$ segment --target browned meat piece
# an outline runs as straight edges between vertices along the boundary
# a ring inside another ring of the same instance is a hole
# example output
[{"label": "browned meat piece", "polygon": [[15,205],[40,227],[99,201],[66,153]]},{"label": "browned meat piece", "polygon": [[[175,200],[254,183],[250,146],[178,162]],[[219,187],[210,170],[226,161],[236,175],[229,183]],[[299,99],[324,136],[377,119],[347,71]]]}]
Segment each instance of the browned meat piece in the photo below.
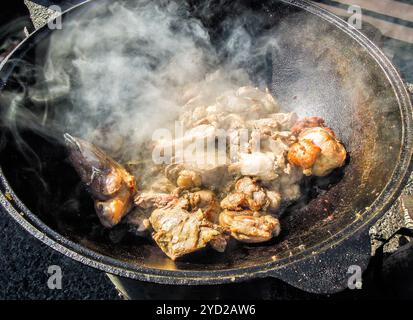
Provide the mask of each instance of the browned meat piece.
[{"label": "browned meat piece", "polygon": [[241,192],[249,196],[250,196],[255,192],[259,190],[259,187],[255,181],[249,177],[243,177],[236,182],[235,186],[235,190],[239,192]]},{"label": "browned meat piece", "polygon": [[187,165],[183,164],[171,164],[166,167],[165,171],[165,175],[172,183],[176,184],[179,188],[186,189],[191,189],[196,187],[200,187],[202,183],[202,178],[200,172],[194,169]]},{"label": "browned meat piece", "polygon": [[212,191],[208,190],[201,190],[196,192],[188,194],[184,196],[188,201],[192,212],[193,211],[198,211],[199,208],[203,213],[205,218],[209,221],[214,223],[218,223],[219,214],[221,210],[220,211],[220,206],[217,200],[215,195]]},{"label": "browned meat piece", "polygon": [[110,199],[105,201],[95,200],[95,209],[100,220],[103,226],[109,229],[119,223],[122,218],[131,210],[132,206],[132,197],[129,189],[123,188],[114,197]]},{"label": "browned meat piece", "polygon": [[191,193],[185,193],[181,196],[182,190],[178,188],[174,193],[168,194],[164,193],[144,192],[136,195],[134,199],[135,205],[142,210],[148,210],[166,207],[177,206],[185,210],[192,212],[198,211],[200,208],[203,213],[205,218],[212,222],[218,222],[218,218],[220,211],[220,207],[214,193],[209,190],[202,190]]},{"label": "browned meat piece", "polygon": [[252,194],[252,198],[249,199],[249,205],[250,209],[254,211],[258,211],[262,209],[267,208],[269,204],[269,201],[266,194],[262,188],[261,190],[257,191]]},{"label": "browned meat piece", "polygon": [[206,247],[209,244],[216,250],[223,252],[225,249],[227,241],[224,231],[221,227],[212,223],[205,219],[204,215],[201,210],[191,213],[177,206],[173,207],[163,208],[154,210],[150,217],[151,224],[154,230],[153,238],[165,254],[173,260]]},{"label": "browned meat piece", "polygon": [[303,130],[307,128],[320,127],[325,127],[325,121],[323,118],[319,117],[306,117],[296,123],[291,129],[291,131],[294,135],[298,136]]},{"label": "browned meat piece", "polygon": [[309,169],[313,166],[321,152],[321,148],[316,145],[310,140],[303,139],[291,146],[288,155],[288,160],[290,164],[300,167],[305,170]]},{"label": "browned meat piece", "polygon": [[279,193],[275,191],[266,190],[262,187],[258,185],[257,181],[254,180],[249,177],[244,177],[237,181],[235,185],[235,191],[244,193],[247,196],[249,209],[254,211],[265,210],[276,210],[280,207],[281,201],[281,197]]},{"label": "browned meat piece", "polygon": [[248,209],[249,205],[248,196],[245,194],[240,192],[236,192],[230,194],[220,202],[222,203],[220,204],[223,209],[225,209],[233,211],[241,211],[247,209]]},{"label": "browned meat piece", "polygon": [[132,200],[136,190],[135,178],[130,174],[117,162],[105,154],[102,150],[90,143],[81,139],[73,137],[68,134],[64,135],[69,152],[69,158],[80,177],[82,182],[88,187],[95,201],[95,208],[98,216],[103,226],[110,228],[118,224],[123,217],[129,212],[133,204]]},{"label": "browned meat piece", "polygon": [[260,213],[252,211],[232,211],[224,210],[220,215],[219,221],[221,226],[227,229],[232,234],[230,235],[239,241],[249,243],[256,243],[268,241],[274,237],[278,236],[281,230],[279,220],[271,215],[261,215]]},{"label": "browned meat piece", "polygon": [[153,210],[161,208],[171,207],[176,206],[185,209],[189,208],[189,204],[188,200],[179,197],[179,193],[158,193],[150,191],[148,192],[144,192],[137,194],[134,198],[134,202],[137,208],[129,214],[126,219],[127,224],[131,226],[134,233],[140,236],[147,236],[149,231],[151,230],[151,226],[149,218]]},{"label": "browned meat piece", "polygon": [[221,201],[221,208],[231,211],[239,211],[250,210],[254,211],[267,210],[274,210],[278,209],[281,203],[281,197],[278,192],[266,190],[258,185],[257,182],[249,177],[244,177],[237,181],[235,185],[235,192],[231,193]]},{"label": "browned meat piece", "polygon": [[176,182],[177,186],[184,189],[188,189],[201,186],[202,180],[200,174],[192,170],[182,170],[179,174],[177,179]]},{"label": "browned meat piece", "polygon": [[171,203],[175,203],[177,199],[177,197],[171,194],[161,193],[149,192],[145,192],[143,193],[137,194],[134,199],[135,205],[145,210],[148,209],[156,208],[160,208],[166,206]]},{"label": "browned meat piece", "polygon": [[290,131],[291,129],[297,121],[298,117],[296,113],[292,112],[293,113],[278,113],[270,114],[269,117],[275,119],[280,125],[281,131],[286,131],[284,130]]},{"label": "browned meat piece", "polygon": [[231,177],[228,172],[228,167],[225,165],[210,166],[206,165],[201,167],[196,167],[196,165],[185,163],[180,163],[176,164],[170,164],[165,169],[165,176],[173,183],[182,189],[189,190],[203,186],[209,187],[213,187],[217,189],[226,184]]},{"label": "browned meat piece", "polygon": [[[186,127],[192,127],[203,124],[210,124],[223,129],[235,128],[244,126],[244,119],[256,118],[262,115],[272,114],[279,111],[279,106],[277,102],[268,90],[261,90],[257,88],[249,86],[237,88],[228,88],[222,91],[222,87],[212,91],[208,90],[187,90],[187,94],[183,95],[187,97],[191,97],[191,99],[183,99],[188,102],[182,107],[185,111],[181,114],[180,119]],[[236,122],[231,122],[232,118]]]},{"label": "browned meat piece", "polygon": [[344,147],[336,138],[334,133],[331,129],[322,127],[314,127],[302,131],[298,138],[298,142],[290,147],[288,155],[288,159],[291,164],[302,168],[305,175],[326,176],[333,170],[344,165],[347,154]]}]

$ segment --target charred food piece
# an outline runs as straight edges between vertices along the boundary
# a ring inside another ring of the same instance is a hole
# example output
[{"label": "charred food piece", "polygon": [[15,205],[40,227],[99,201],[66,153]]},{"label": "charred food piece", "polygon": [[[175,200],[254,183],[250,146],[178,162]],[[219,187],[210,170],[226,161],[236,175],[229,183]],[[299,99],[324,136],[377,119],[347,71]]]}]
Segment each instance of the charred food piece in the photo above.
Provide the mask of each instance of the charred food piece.
[{"label": "charred food piece", "polygon": [[136,191],[136,187],[135,178],[130,174],[118,163],[107,155],[100,149],[87,141],[65,134],[64,137],[69,153],[69,158],[72,164],[79,175],[81,180],[88,188],[95,202],[95,208],[98,216],[103,226],[107,228],[111,228],[120,222],[120,221],[131,209],[133,205],[133,196]]}]

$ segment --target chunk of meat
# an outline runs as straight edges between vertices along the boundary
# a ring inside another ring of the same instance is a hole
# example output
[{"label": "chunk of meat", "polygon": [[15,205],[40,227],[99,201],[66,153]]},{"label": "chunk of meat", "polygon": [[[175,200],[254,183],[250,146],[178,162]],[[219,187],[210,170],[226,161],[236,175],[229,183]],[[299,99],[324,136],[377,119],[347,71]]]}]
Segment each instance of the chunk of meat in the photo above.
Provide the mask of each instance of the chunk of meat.
[{"label": "chunk of meat", "polygon": [[267,130],[272,131],[280,131],[281,127],[280,123],[276,119],[272,118],[260,118],[262,119],[258,119],[247,121],[247,125],[252,128],[258,129],[263,131]]},{"label": "chunk of meat", "polygon": [[206,219],[214,223],[218,223],[218,217],[221,210],[215,195],[211,190],[200,190],[195,192],[189,193],[178,187],[174,192],[169,194],[165,193],[148,192],[144,192],[136,195],[134,199],[135,205],[142,210],[151,210],[159,208],[176,206],[188,211],[193,212],[200,210],[202,211]]},{"label": "chunk of meat", "polygon": [[225,209],[233,211],[241,211],[247,209],[249,206],[248,196],[245,194],[240,192],[236,192],[230,194],[222,200],[220,206],[224,209]]},{"label": "chunk of meat", "polygon": [[297,123],[298,119],[298,115],[294,112],[290,113],[278,113],[270,114],[269,117],[276,120],[279,124],[281,131],[290,131],[295,124]]},{"label": "chunk of meat", "polygon": [[291,164],[302,168],[305,175],[313,175],[322,177],[328,175],[331,171],[344,165],[347,154],[344,147],[336,138],[334,133],[331,129],[322,127],[316,127],[303,130],[298,138],[298,142],[291,146],[288,155],[288,159]]},{"label": "chunk of meat", "polygon": [[300,139],[300,141],[291,146],[288,156],[289,163],[293,165],[298,166],[306,170],[312,168],[321,152],[321,148],[312,142],[312,140],[304,139]]},{"label": "chunk of meat", "polygon": [[253,192],[255,192],[259,190],[259,187],[256,182],[252,178],[248,177],[244,177],[240,179],[235,183],[235,190],[239,192],[241,192],[249,196],[251,196]]},{"label": "chunk of meat", "polygon": [[[211,125],[218,129],[231,130],[242,129],[246,127],[245,121],[243,117],[234,113],[226,113],[222,112],[218,113],[210,114],[215,108],[215,106],[211,106],[207,108],[208,115],[204,117],[192,122],[191,124],[196,126],[203,125]],[[188,121],[185,122],[184,118],[184,125],[189,127]]]},{"label": "chunk of meat", "polygon": [[246,176],[252,176],[265,181],[271,181],[277,179],[286,169],[288,162],[286,156],[291,145],[296,142],[296,138],[289,132],[281,132],[275,131],[269,127],[267,128],[263,127],[255,130],[251,133],[251,138],[249,141],[247,150],[241,151],[228,168],[231,173]]},{"label": "chunk of meat", "polygon": [[[236,127],[240,127],[244,123],[244,119],[258,118],[267,114],[272,114],[279,111],[279,106],[268,90],[261,90],[255,87],[249,86],[237,88],[227,88],[223,92],[221,87],[220,90],[201,92],[197,89],[197,95],[193,91],[185,96],[192,98],[183,100],[187,101],[183,108],[185,111],[181,114],[180,119],[184,124],[188,128],[203,124],[204,125],[210,124],[223,129],[228,129]],[[232,125],[229,119],[234,119],[236,123]],[[227,118],[229,115],[231,118]]]},{"label": "chunk of meat", "polygon": [[266,190],[258,185],[257,182],[249,177],[244,177],[237,181],[235,185],[235,192],[231,193],[221,201],[221,208],[231,211],[240,211],[249,210],[256,211],[265,210],[263,211],[272,210],[277,210],[281,203],[281,197],[278,192]]},{"label": "chunk of meat", "polygon": [[138,194],[137,194],[134,199],[135,205],[145,210],[154,208],[158,208],[167,206],[168,204],[175,203],[177,199],[178,198],[174,195],[165,193],[146,192]]},{"label": "chunk of meat", "polygon": [[271,94],[268,89],[264,91],[252,86],[245,86],[239,88],[236,93],[238,97],[253,101],[253,102],[258,103],[265,113],[273,113],[279,111],[280,108],[277,102]]},{"label": "chunk of meat", "polygon": [[184,135],[175,139],[166,138],[157,140],[154,141],[154,148],[153,152],[158,155],[163,155],[176,156],[175,151],[186,151],[186,149],[196,145],[197,141],[212,140],[221,137],[221,132],[217,128],[217,127],[206,122],[195,126],[186,131]]},{"label": "chunk of meat", "polygon": [[253,176],[261,179],[270,181],[276,179],[278,176],[275,171],[275,155],[271,152],[254,152],[252,153],[240,153],[240,159],[239,164],[236,165],[232,165],[232,168],[234,168],[238,165],[240,173],[244,176]]},{"label": "chunk of meat", "polygon": [[239,241],[249,243],[256,243],[265,242],[279,235],[281,230],[279,220],[271,215],[261,215],[260,213],[252,211],[233,211],[225,210],[220,214],[219,221],[221,226],[229,230],[231,236]]},{"label": "chunk of meat", "polygon": [[114,197],[110,199],[105,201],[95,200],[95,210],[103,226],[107,228],[111,228],[120,222],[123,217],[130,211],[132,207],[131,194],[128,189],[123,188]]},{"label": "chunk of meat", "polygon": [[170,164],[165,169],[165,175],[169,180],[180,188],[188,190],[201,187],[201,186],[210,187],[217,189],[226,184],[231,177],[228,171],[228,165],[212,165],[196,166],[195,164],[183,163],[179,163],[177,164]]},{"label": "chunk of meat", "polygon": [[241,211],[246,209],[250,209],[256,211],[263,209],[264,207],[268,207],[270,203],[265,192],[261,189],[260,191],[254,192],[251,197],[250,197],[245,194],[237,192],[229,194],[228,196],[221,201],[221,206],[222,208],[234,211]]},{"label": "chunk of meat", "polygon": [[218,223],[219,214],[221,210],[220,211],[220,206],[218,201],[215,195],[212,191],[208,190],[201,190],[196,192],[185,195],[183,196],[188,200],[190,207],[190,211],[197,211],[200,209],[203,213],[205,218],[209,221],[214,223]]},{"label": "chunk of meat", "polygon": [[123,217],[129,212],[133,205],[133,196],[136,192],[136,187],[135,178],[130,174],[118,163],[107,155],[100,149],[92,144],[79,138],[75,138],[68,134],[64,134],[64,138],[69,152],[69,158],[73,166],[79,175],[82,182],[87,186],[95,201],[95,208],[98,216],[103,226],[110,228],[118,224]]},{"label": "chunk of meat", "polygon": [[[250,87],[241,87],[236,91],[230,90],[221,95],[222,96],[217,97],[216,102],[217,110],[219,110],[228,113],[232,113],[248,115],[257,117],[259,114],[263,114],[267,112],[275,112],[279,110],[272,96],[256,88]],[[248,93],[253,93],[253,96],[248,96]]]},{"label": "chunk of meat", "polygon": [[202,183],[202,179],[200,174],[195,171],[191,170],[182,170],[179,174],[177,179],[176,182],[177,186],[184,189],[188,189],[196,187],[200,187]]},{"label": "chunk of meat", "polygon": [[325,127],[325,121],[323,118],[319,117],[306,117],[301,120],[295,123],[295,125],[291,128],[291,132],[295,135],[298,136],[304,130],[308,128],[321,127]]},{"label": "chunk of meat", "polygon": [[222,252],[226,249],[227,239],[224,231],[221,227],[210,222],[205,218],[201,210],[191,213],[179,207],[172,207],[170,208],[163,208],[154,210],[150,217],[150,222],[154,230],[153,238],[165,254],[173,260],[206,247],[209,243],[215,250]]}]

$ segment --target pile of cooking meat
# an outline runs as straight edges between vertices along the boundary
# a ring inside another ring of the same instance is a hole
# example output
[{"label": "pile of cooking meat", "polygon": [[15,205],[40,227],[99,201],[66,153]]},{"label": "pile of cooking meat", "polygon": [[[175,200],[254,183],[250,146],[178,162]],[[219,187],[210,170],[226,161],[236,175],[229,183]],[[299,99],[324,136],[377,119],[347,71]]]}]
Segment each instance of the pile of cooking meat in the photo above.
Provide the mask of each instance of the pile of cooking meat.
[{"label": "pile of cooking meat", "polygon": [[[264,242],[280,235],[281,229],[277,214],[281,205],[292,202],[300,197],[300,181],[304,175],[325,176],[345,164],[346,150],[333,131],[326,126],[323,119],[316,117],[305,118],[299,121],[295,113],[281,113],[278,103],[268,91],[249,86],[232,89],[212,98],[210,92],[204,93],[202,86],[194,86],[183,95],[182,111],[179,118],[187,131],[184,137],[170,141],[153,141],[147,144],[147,152],[141,155],[146,158],[123,164],[118,163],[96,146],[84,140],[66,134],[65,139],[69,152],[69,158],[84,184],[88,187],[95,204],[96,213],[104,227],[111,228],[119,224],[128,224],[135,234],[145,237],[152,237],[161,250],[173,260],[208,246],[223,253],[231,236],[239,242],[254,243]],[[232,133],[227,146],[228,161],[201,165],[191,159],[175,163],[172,158],[170,164],[154,164],[151,160],[151,150],[179,144],[184,147],[200,137],[206,138],[218,136],[222,130]],[[236,156],[231,159],[229,150],[243,139],[239,136],[247,128],[249,133],[246,144],[237,149]]]}]

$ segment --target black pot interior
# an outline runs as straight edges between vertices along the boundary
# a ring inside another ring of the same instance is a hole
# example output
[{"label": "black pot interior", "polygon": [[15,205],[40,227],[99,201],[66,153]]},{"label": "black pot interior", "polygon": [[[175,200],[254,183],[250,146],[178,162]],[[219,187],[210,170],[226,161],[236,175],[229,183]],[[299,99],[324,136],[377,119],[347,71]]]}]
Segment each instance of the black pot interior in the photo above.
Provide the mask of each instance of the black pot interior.
[{"label": "black pot interior", "polygon": [[[69,162],[59,133],[46,137],[31,127],[12,126],[6,121],[12,109],[5,99],[12,93],[34,85],[39,80],[36,72],[21,74],[31,64],[42,65],[49,45],[49,30],[43,30],[29,39],[7,64],[15,66],[2,93],[2,135],[0,155],[0,164],[11,187],[24,204],[47,225],[62,235],[94,251],[132,265],[175,270],[219,270],[252,266],[291,256],[324,242],[357,220],[367,218],[364,214],[384,189],[398,163],[401,151],[402,125],[399,105],[391,85],[382,70],[365,49],[349,36],[335,26],[312,14],[279,1],[247,1],[239,4],[220,2],[221,9],[207,15],[200,4],[191,1],[191,13],[201,19],[210,32],[213,42],[218,45],[225,30],[221,22],[251,12],[259,18],[248,31],[257,38],[264,33],[273,35],[277,45],[248,68],[251,78],[265,79],[269,87],[278,98],[285,110],[294,110],[301,116],[322,116],[341,138],[350,154],[346,167],[335,172],[329,178],[304,180],[302,187],[305,195],[300,202],[287,208],[280,218],[283,229],[280,237],[268,243],[253,245],[233,243],[224,255],[207,250],[173,263],[151,242],[124,233],[122,225],[110,231],[101,227],[95,214],[92,201]],[[45,105],[34,103],[24,95],[17,108],[25,108],[34,113],[43,112]],[[63,98],[48,104],[50,118],[71,101]],[[65,19],[78,19],[78,13],[94,4],[87,4],[66,15]]]}]

